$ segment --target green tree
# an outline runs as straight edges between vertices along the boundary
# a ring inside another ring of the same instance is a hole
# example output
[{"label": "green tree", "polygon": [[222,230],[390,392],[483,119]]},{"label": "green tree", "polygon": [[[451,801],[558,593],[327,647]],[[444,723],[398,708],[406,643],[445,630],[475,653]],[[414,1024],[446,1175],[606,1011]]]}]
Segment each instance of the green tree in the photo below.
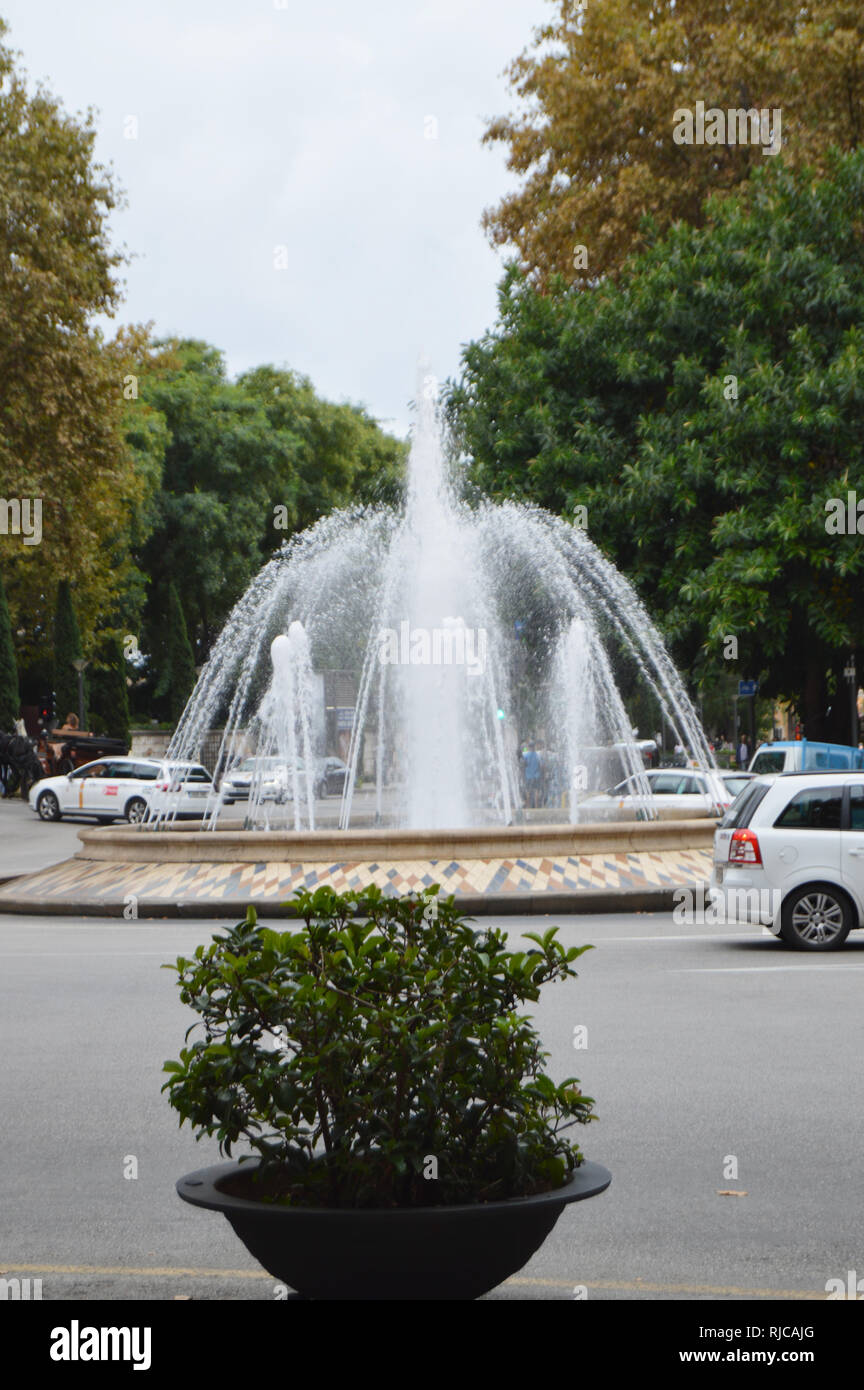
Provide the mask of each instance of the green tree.
[{"label": "green tree", "polygon": [[[170,582],[180,589],[196,664],[202,664],[231,609],[262,565],[290,534],[311,524],[332,507],[394,496],[406,446],[388,436],[359,407],[322,401],[306,377],[265,365],[230,382],[221,352],[204,342],[172,340],[161,345],[142,369],[141,400],[164,425],[165,441],[160,486],[148,513],[153,525],[140,553],[140,567],[151,582],[146,612],[144,645],[155,663]],[[158,665],[154,667],[155,683],[164,684]]]},{"label": "green tree", "polygon": [[175,725],[182,714],[196,681],[196,665],[188,634],[184,613],[177,585],[171,582],[168,589],[163,642],[157,654],[160,676],[155,692],[155,696],[166,716]]},{"label": "green tree", "polygon": [[91,723],[95,731],[123,740],[128,746],[130,739],[130,720],[125,658],[119,637],[115,634],[103,634],[97,642],[96,653],[89,672]]},{"label": "green tree", "polygon": [[0,578],[0,731],[8,733],[14,732],[16,720],[19,716],[19,684],[9,612],[1,575]]},{"label": "green tree", "polygon": [[120,197],[109,172],[94,161],[95,124],[92,112],[72,118],[41,85],[31,93],[14,55],[2,42],[7,27],[0,21],[0,442],[0,496],[41,501],[42,544],[18,545],[4,554],[4,569],[13,630],[22,632],[18,651],[28,662],[42,658],[51,624],[51,603],[58,581],[74,577],[86,643],[103,613],[112,607],[129,580],[129,515],[142,505],[148,483],[123,435],[129,365],[125,341],[107,347],[92,323],[93,315],[112,315],[121,296],[117,273],[124,258],[109,245],[108,220]]},{"label": "green tree", "polygon": [[745,196],[710,201],[703,229],[678,224],[624,269],[618,283],[540,295],[512,270],[503,283],[497,328],[464,351],[464,377],[451,391],[449,410],[458,442],[473,459],[474,478],[488,492],[531,499],[566,515],[585,505],[590,535],[632,579],[664,628],[681,666],[763,678],[763,693],[796,699],[811,737],[827,731],[849,738],[842,670],[846,654],[864,647],[864,610],[859,595],[864,556],[859,536],[827,533],[828,501],[854,491],[864,500],[864,440],[859,429],[864,386],[864,239],[860,213],[864,191],[864,150],[834,160],[824,180],[768,162]]},{"label": "green tree", "polygon": [[400,494],[406,446],[383,432],[361,407],[324,401],[316,393],[309,379],[286,369],[263,366],[241,375],[237,385],[262,404],[271,429],[291,444],[290,463],[295,479],[292,491],[293,511],[298,530],[313,524],[321,515],[350,502],[393,502]]},{"label": "green tree", "polygon": [[[79,698],[78,675],[72,663],[83,656],[80,633],[69,581],[63,579],[58,586],[54,624],[54,688],[56,699],[56,711],[59,722],[64,722],[69,712],[79,713]],[[86,727],[87,703],[87,685],[85,676],[84,691],[84,723],[81,727]]]},{"label": "green tree", "polygon": [[647,214],[662,231],[681,218],[698,224],[708,194],[735,190],[768,159],[755,143],[678,144],[673,137],[676,111],[704,102],[706,108],[780,110],[783,159],[797,167],[806,165],[825,172],[829,148],[854,149],[864,138],[864,12],[854,0],[727,0],[710,6],[702,0],[554,0],[555,17],[535,31],[534,45],[512,64],[509,75],[520,109],[489,124],[484,140],[506,146],[509,168],[523,178],[520,187],[484,216],[493,243],[515,247],[522,266],[543,283],[556,273],[583,284],[618,268],[644,241],[643,219]]}]

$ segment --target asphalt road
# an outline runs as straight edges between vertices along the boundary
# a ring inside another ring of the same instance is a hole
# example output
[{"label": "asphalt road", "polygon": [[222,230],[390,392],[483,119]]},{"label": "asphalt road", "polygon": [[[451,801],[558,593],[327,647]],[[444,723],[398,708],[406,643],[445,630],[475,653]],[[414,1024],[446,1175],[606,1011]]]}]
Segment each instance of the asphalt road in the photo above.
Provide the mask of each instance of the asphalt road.
[{"label": "asphalt road", "polygon": [[77,835],[79,830],[97,824],[92,819],[71,821],[66,819],[54,824],[41,822],[25,801],[17,796],[8,798],[0,798],[0,881],[14,875],[36,872],[72,856],[82,847]]},{"label": "asphalt road", "polygon": [[[860,1198],[864,943],[859,935],[839,954],[822,957],[794,955],[756,929],[733,936],[713,928],[677,926],[668,914],[562,918],[562,939],[598,947],[581,959],[580,979],[549,988],[537,1014],[555,1075],[577,1074],[596,1101],[600,1121],[576,1132],[585,1154],[611,1168],[614,1183],[604,1195],[567,1209],[536,1258],[491,1299],[571,1300],[581,1286],[589,1299],[824,1299],[826,1280],[864,1269],[864,1226]],[[160,1095],[162,1061],[176,1055],[192,1015],[179,1002],[173,975],[158,966],[209,937],[217,922],[127,922],[0,918],[0,1043],[3,1059],[0,1140],[0,1271],[42,1279],[43,1299],[274,1299],[277,1285],[251,1261],[223,1217],[186,1207],[173,1192],[179,1175],[219,1159],[215,1143],[196,1144]],[[542,926],[543,918],[500,920],[512,934]],[[587,1026],[587,1049],[573,1050],[576,1025]],[[129,1157],[137,1159],[137,1179],[124,1179]]]}]

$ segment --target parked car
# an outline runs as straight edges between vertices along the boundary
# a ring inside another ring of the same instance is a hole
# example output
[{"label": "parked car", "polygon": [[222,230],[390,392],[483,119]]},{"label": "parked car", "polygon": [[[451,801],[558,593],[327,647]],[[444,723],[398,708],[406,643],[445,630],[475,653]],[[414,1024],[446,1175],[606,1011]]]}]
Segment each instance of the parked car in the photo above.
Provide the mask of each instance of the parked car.
[{"label": "parked car", "polygon": [[766,925],[789,946],[820,952],[840,946],[851,931],[864,926],[864,772],[839,770],[775,774],[755,777],[721,821],[714,838],[714,859],[708,898],[725,921]]},{"label": "parked car", "polygon": [[740,771],[721,771],[720,775],[725,787],[730,793],[733,800],[748,786],[755,776],[752,772],[742,770]]},{"label": "parked car", "polygon": [[28,798],[31,806],[43,821],[58,821],[65,813],[107,821],[124,818],[131,823],[139,823],[155,810],[168,811],[181,816],[200,816],[208,806],[212,790],[212,780],[208,771],[200,764],[167,762],[145,758],[135,759],[127,757],[98,759],[65,775],[43,778],[32,787]]},{"label": "parked car", "polygon": [[835,769],[864,770],[864,750],[851,746],[802,739],[761,744],[751,760],[748,770],[756,774],[779,773],[797,771]]},{"label": "parked car", "polygon": [[327,756],[318,760],[316,766],[316,795],[320,797],[331,795],[342,795],[349,770],[344,761],[334,756]]},{"label": "parked car", "polygon": [[[231,805],[240,800],[248,800],[255,785],[257,800],[284,800],[293,781],[283,759],[277,756],[260,757],[252,756],[243,759],[238,765],[227,772],[222,779],[220,793],[223,804]],[[298,762],[298,771],[303,774],[304,764],[302,758]]]},{"label": "parked car", "polygon": [[[723,812],[731,805],[738,793],[750,778],[748,774],[717,772],[710,777],[717,787],[716,795],[709,784],[709,774],[701,770],[653,769],[645,772],[644,776],[650,788],[654,810],[661,820],[718,815],[718,804]],[[642,792],[641,780],[631,776],[604,793],[589,794],[579,801],[580,816],[585,820],[626,820],[644,816],[649,804]]]},{"label": "parked car", "polygon": [[[260,780],[259,801],[271,800],[281,803],[294,798],[294,782],[293,767],[277,756],[267,757],[248,757],[224,776],[221,788],[223,805],[231,805],[240,800],[249,800],[254,779]],[[328,795],[342,793],[348,770],[344,762],[336,757],[327,756],[315,759],[313,795],[316,800]],[[305,797],[305,764],[302,758],[297,763],[301,792],[301,797]]]},{"label": "parked car", "polygon": [[[346,764],[336,757],[320,757],[315,759],[313,775],[313,797],[317,800],[332,794],[342,794],[348,772]],[[294,800],[295,781],[291,768],[283,767],[278,772],[279,793],[277,801]],[[299,764],[300,778],[300,798],[306,798],[306,783],[303,763],[301,759]]]}]

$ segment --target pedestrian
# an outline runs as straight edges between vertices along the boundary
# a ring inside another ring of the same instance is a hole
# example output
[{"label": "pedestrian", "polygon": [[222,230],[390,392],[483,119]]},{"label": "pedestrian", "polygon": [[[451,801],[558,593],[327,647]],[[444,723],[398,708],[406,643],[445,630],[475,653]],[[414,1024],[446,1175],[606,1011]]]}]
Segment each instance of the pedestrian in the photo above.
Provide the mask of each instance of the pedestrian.
[{"label": "pedestrian", "polygon": [[748,745],[746,739],[742,738],[738,750],[738,763],[740,768],[746,768],[748,760]]},{"label": "pedestrian", "polygon": [[526,794],[526,805],[533,808],[539,804],[539,797],[541,773],[541,764],[535,744],[532,740],[523,754],[523,771]]}]

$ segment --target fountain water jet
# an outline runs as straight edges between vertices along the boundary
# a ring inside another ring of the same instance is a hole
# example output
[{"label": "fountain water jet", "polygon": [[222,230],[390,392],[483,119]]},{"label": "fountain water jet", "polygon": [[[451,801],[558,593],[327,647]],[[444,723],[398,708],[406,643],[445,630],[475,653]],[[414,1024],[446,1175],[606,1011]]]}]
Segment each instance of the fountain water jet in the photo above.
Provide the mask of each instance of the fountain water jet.
[{"label": "fountain water jet", "polygon": [[[411,830],[512,823],[522,818],[515,711],[522,710],[522,737],[550,730],[570,806],[560,818],[577,820],[580,793],[609,783],[609,749],[617,760],[616,775],[642,777],[643,764],[614,672],[618,662],[638,671],[676,737],[696,766],[715,766],[693,706],[656,630],[635,591],[582,531],[532,505],[484,501],[472,508],[457,497],[443,457],[433,392],[420,387],[404,508],[355,508],[332,514],[282,546],[236,605],[194,690],[168,752],[173,759],[195,759],[215,719],[225,719],[219,767],[248,752],[284,760],[288,811],[252,797],[246,824],[271,826],[290,817],[295,829],[315,829],[314,758],[324,752],[322,718],[316,718],[313,672],[353,672],[356,694],[339,825],[344,830],[355,824],[356,787],[364,767],[374,766],[374,818]],[[375,739],[374,757],[363,757],[366,739]],[[643,784],[646,814],[653,815],[647,783]],[[273,674],[267,685],[267,648],[272,650]],[[529,627],[530,655],[526,660],[525,624]]]}]

